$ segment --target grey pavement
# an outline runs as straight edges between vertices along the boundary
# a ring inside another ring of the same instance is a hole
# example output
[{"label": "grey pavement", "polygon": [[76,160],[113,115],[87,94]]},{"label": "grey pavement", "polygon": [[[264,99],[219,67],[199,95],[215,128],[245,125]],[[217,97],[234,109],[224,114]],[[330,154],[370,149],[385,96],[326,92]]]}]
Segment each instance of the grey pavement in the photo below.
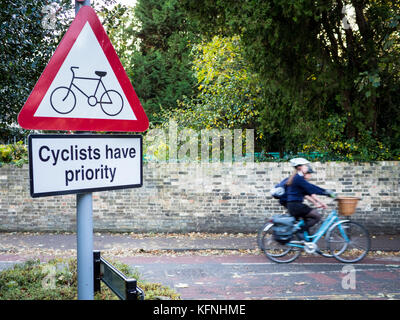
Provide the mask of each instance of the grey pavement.
[{"label": "grey pavement", "polygon": [[[169,286],[178,292],[182,299],[234,299],[238,300],[253,299],[385,299],[400,299],[399,285],[400,263],[399,251],[400,245],[400,235],[371,235],[372,250],[384,252],[368,256],[354,267],[357,272],[357,288],[350,290],[343,288],[343,264],[333,259],[310,255],[301,256],[296,262],[286,265],[272,263],[257,250],[256,234],[210,234],[200,233],[178,234],[144,234],[126,233],[122,234],[102,233],[94,233],[94,249],[102,251],[107,259],[114,257],[138,270],[144,280]],[[38,258],[42,261],[56,257],[76,256],[76,233],[36,233],[14,232],[12,233],[0,233],[0,271],[31,258]],[[196,253],[199,250],[236,250],[237,254],[221,251]],[[181,254],[173,251],[186,251]],[[175,250],[167,252],[156,250]]]},{"label": "grey pavement", "polygon": [[[210,234],[200,233],[178,234],[144,234],[126,233],[122,234],[104,233],[94,233],[94,250],[108,250],[117,248],[122,249],[150,251],[157,250],[172,250],[177,251],[194,250],[252,250],[257,249],[256,234]],[[0,234],[0,254],[8,252],[33,249],[72,250],[76,250],[76,234],[72,233],[47,233],[8,232]],[[400,251],[400,235],[371,235],[371,251]]]}]

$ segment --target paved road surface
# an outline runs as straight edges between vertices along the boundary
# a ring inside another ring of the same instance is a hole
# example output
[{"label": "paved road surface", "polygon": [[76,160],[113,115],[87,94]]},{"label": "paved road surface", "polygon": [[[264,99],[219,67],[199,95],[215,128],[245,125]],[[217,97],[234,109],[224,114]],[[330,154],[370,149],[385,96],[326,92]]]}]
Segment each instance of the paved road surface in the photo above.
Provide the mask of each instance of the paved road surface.
[{"label": "paved road surface", "polygon": [[[262,255],[201,255],[163,256],[157,255],[151,256],[114,257],[114,259],[124,262],[137,269],[145,280],[161,283],[175,289],[184,300],[199,299],[211,300],[218,299],[227,300],[234,299],[238,300],[253,299],[344,299],[400,299],[400,257],[396,256],[380,257],[369,257],[356,264],[341,264],[331,259],[309,256],[302,257],[290,264],[277,264],[270,262]],[[16,262],[9,258],[5,261],[0,261],[0,270],[10,267]],[[354,275],[354,282],[349,281],[350,272]]]},{"label": "paved road surface", "polygon": [[[176,235],[145,237],[130,234],[124,235],[94,234],[94,248],[102,251],[103,256],[127,263],[138,270],[144,279],[170,286],[181,294],[182,299],[359,299],[400,299],[400,258],[398,254],[400,235],[372,237],[373,253],[358,264],[346,265],[335,260],[309,255],[300,258],[293,263],[285,265],[269,262],[263,254],[256,250],[255,236],[214,235],[192,234],[188,236]],[[76,257],[76,234],[17,233],[0,233],[0,270],[31,258],[38,258],[43,261],[56,257]],[[355,288],[344,288],[342,284],[349,280],[353,275]],[[221,249],[236,249],[236,255],[228,251],[214,250]],[[344,266],[355,268],[343,270]]]},{"label": "paved road surface", "polygon": [[[290,264],[277,264],[268,262],[263,256],[244,256],[232,255],[230,256],[191,256],[169,257],[140,257],[124,258],[124,262],[129,264],[140,272],[144,279],[170,286],[181,294],[182,299],[331,299],[400,299],[400,257],[384,258],[368,258],[357,264],[349,265],[338,263],[329,259],[308,256],[300,259]],[[353,274],[354,283],[350,278]]]}]

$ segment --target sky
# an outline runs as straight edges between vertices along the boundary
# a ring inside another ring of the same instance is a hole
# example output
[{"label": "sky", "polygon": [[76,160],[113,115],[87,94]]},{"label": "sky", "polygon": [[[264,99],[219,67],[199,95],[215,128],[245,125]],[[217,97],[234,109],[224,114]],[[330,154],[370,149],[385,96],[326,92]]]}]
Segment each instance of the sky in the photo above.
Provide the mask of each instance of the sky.
[{"label": "sky", "polygon": [[136,0],[116,0],[117,3],[120,3],[126,5],[134,5],[136,2]]},{"label": "sky", "polygon": [[137,0],[118,0],[116,1],[122,4],[129,5],[133,5],[136,1]]},{"label": "sky", "polygon": [[134,6],[136,2],[136,0],[116,0],[117,3],[122,3],[120,4]]}]

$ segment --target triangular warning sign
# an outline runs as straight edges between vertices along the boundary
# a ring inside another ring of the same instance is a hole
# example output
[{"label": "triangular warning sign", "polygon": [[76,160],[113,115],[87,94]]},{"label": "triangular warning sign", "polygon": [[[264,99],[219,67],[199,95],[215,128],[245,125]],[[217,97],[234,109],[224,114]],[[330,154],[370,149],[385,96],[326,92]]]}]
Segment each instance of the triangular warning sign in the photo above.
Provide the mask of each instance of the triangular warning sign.
[{"label": "triangular warning sign", "polygon": [[53,130],[100,131],[129,131],[142,132],[148,129],[149,121],[126,73],[101,23],[94,10],[88,6],[84,6],[79,11],[76,17],[67,31],[20,112],[18,118],[18,122],[23,128],[30,129]]}]

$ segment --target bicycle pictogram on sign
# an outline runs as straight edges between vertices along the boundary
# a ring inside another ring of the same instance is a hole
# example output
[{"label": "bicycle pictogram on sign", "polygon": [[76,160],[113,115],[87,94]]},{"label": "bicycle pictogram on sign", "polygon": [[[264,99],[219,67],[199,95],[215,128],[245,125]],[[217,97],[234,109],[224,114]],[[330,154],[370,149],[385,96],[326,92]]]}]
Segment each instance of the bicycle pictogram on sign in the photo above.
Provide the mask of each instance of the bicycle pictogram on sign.
[{"label": "bicycle pictogram on sign", "polygon": [[[97,78],[83,77],[75,75],[75,70],[80,68],[76,66],[71,66],[70,69],[72,73],[72,78],[69,86],[60,86],[53,90],[50,97],[50,102],[53,109],[60,114],[68,114],[74,110],[77,100],[73,89],[76,89],[87,98],[87,102],[89,106],[94,107],[99,104],[103,112],[107,115],[112,116],[116,116],[122,111],[124,104],[121,94],[115,90],[111,89],[107,89],[102,80],[108,73],[104,71],[97,71],[93,72],[99,77]],[[75,82],[76,79],[80,80],[97,81],[96,87],[93,93],[88,93],[82,90]],[[99,92],[101,87],[104,91],[99,98]]]},{"label": "bicycle pictogram on sign", "polygon": [[129,78],[96,12],[90,6],[83,6],[69,27],[21,110],[18,116],[18,123],[23,128],[33,130],[50,130],[116,132],[145,132],[149,126],[149,121]]}]

